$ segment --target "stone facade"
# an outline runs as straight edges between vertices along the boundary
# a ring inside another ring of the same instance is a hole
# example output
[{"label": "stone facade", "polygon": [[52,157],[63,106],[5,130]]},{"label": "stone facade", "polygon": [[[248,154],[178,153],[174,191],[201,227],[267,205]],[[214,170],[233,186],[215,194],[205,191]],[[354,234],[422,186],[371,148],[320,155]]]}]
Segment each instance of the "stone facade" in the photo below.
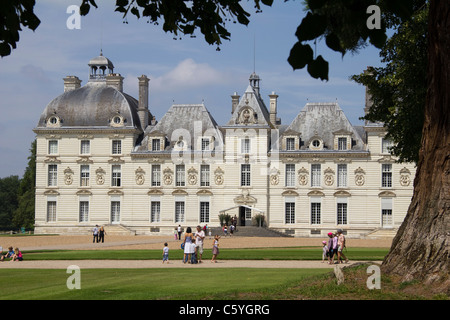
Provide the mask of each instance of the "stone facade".
[{"label": "stone facade", "polygon": [[191,227],[198,225],[219,226],[219,213],[226,213],[237,217],[239,225],[249,225],[256,215],[263,215],[267,226],[296,236],[325,236],[327,232],[341,228],[351,237],[363,236],[380,228],[398,228],[406,214],[412,194],[415,169],[413,165],[396,163],[394,157],[389,154],[389,141],[384,139],[386,132],[381,124],[367,123],[363,126],[352,126],[337,103],[308,103],[290,124],[283,124],[277,116],[277,95],[273,92],[269,97],[269,110],[265,105],[259,86],[260,78],[255,74],[251,74],[249,86],[241,96],[236,93],[231,96],[230,108],[232,113],[228,123],[218,125],[204,105],[173,105],[158,122],[148,109],[148,77],[139,76],[139,101],[123,92],[122,77],[113,71],[114,65],[101,54],[89,62],[91,70],[88,83],[81,87],[79,78],[72,76],[65,78],[64,93],[49,103],[34,130],[37,135],[36,192],[35,233],[83,234],[90,231],[94,225],[107,225],[138,234],[172,234],[176,226]]}]

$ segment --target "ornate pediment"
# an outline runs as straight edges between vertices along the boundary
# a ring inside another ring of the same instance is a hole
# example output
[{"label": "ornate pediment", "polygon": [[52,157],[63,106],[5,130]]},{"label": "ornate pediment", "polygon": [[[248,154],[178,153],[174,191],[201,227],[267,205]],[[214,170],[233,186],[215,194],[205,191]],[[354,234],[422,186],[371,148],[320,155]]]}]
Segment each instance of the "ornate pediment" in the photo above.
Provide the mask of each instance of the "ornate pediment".
[{"label": "ornate pediment", "polygon": [[379,193],[378,196],[381,197],[396,197],[396,194],[394,192],[390,191],[383,191]]},{"label": "ornate pediment", "polygon": [[257,122],[257,115],[255,111],[249,106],[244,106],[239,112],[236,120],[236,124],[242,124],[246,125],[251,124],[256,124]]}]

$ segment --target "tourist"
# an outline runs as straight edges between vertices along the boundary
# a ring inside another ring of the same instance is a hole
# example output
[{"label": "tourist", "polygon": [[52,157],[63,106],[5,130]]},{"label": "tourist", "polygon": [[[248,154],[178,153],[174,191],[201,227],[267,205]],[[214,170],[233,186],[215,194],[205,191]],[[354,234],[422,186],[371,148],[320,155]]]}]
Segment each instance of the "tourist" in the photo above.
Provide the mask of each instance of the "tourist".
[{"label": "tourist", "polygon": [[12,257],[12,260],[10,261],[21,261],[23,260],[23,256],[21,252],[18,248],[15,248],[14,252],[15,252]]},{"label": "tourist", "polygon": [[186,230],[185,237],[183,242],[184,246],[184,254],[183,263],[189,262],[190,264],[191,252],[191,248],[190,244],[192,243],[193,236],[192,231],[190,227],[189,226]]},{"label": "tourist", "polygon": [[228,229],[226,223],[223,228],[224,237],[225,236],[227,236]]},{"label": "tourist", "polygon": [[12,246],[11,245],[8,249],[8,252],[4,255],[2,255],[0,260],[3,261],[4,261],[4,259],[8,258],[12,258],[15,253]]},{"label": "tourist", "polygon": [[190,246],[190,252],[191,256],[190,261],[191,264],[197,264],[197,253],[196,240],[197,239],[193,238],[191,243]]},{"label": "tourist", "polygon": [[329,233],[328,234],[329,240],[328,240],[329,258],[329,264],[334,264],[334,256],[337,252],[337,237],[331,232]]},{"label": "tourist", "polygon": [[217,261],[217,257],[219,253],[219,242],[220,236],[216,235],[215,235],[213,243],[212,256],[213,254],[211,262],[214,263],[218,262]]},{"label": "tourist", "polygon": [[98,244],[98,231],[99,233],[98,225],[96,225],[92,231],[93,233],[93,243],[97,242]]},{"label": "tourist", "polygon": [[338,259],[338,263],[343,263],[342,258],[346,259],[345,260],[345,263],[348,263],[349,259],[344,255],[343,250],[346,246],[345,235],[344,237],[342,229],[337,230],[338,246],[337,253]]},{"label": "tourist", "polygon": [[163,259],[162,264],[163,262],[163,265],[166,260],[168,265],[169,263],[169,249],[167,241],[165,244],[164,242],[163,255]]},{"label": "tourist", "polygon": [[99,230],[99,237],[98,242],[102,241],[100,242],[104,243],[104,237],[106,234],[105,230],[103,226],[101,226]]},{"label": "tourist", "polygon": [[180,224],[177,229],[178,235],[178,240],[181,240],[181,237],[182,229]]},{"label": "tourist", "polygon": [[328,259],[329,254],[329,250],[327,244],[327,242],[326,241],[322,241],[323,248],[322,257],[322,263],[326,260],[324,259]]},{"label": "tourist", "polygon": [[200,263],[202,263],[203,245],[203,241],[205,237],[205,233],[198,224],[197,229],[195,236],[196,249],[198,261]]}]

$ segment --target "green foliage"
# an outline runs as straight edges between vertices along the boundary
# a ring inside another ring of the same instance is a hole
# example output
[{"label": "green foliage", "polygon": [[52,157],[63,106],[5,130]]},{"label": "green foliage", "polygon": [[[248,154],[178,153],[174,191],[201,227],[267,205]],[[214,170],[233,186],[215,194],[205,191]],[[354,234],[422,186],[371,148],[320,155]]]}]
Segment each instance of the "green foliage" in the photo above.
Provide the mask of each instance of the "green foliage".
[{"label": "green foliage", "polygon": [[388,130],[387,135],[395,144],[391,151],[394,155],[398,156],[400,162],[418,162],[419,151],[421,144],[427,83],[427,40],[428,6],[424,6],[409,20],[401,24],[397,30],[382,49],[380,55],[387,66],[378,68],[372,68],[367,72],[350,77],[355,81],[366,86],[371,94],[373,105],[363,119],[373,122],[382,122]]},{"label": "green foliage", "polygon": [[14,212],[18,206],[18,200],[17,193],[19,188],[20,182],[18,176],[11,176],[4,178],[0,179],[0,204],[1,202],[0,211],[0,229],[7,230],[13,229],[13,225],[12,221]]},{"label": "green foliage", "polygon": [[34,31],[40,23],[40,21],[33,11],[35,4],[35,0],[0,0],[0,57],[8,56],[11,52],[12,49],[15,49],[20,38],[19,31],[22,31],[22,27],[27,27]]}]

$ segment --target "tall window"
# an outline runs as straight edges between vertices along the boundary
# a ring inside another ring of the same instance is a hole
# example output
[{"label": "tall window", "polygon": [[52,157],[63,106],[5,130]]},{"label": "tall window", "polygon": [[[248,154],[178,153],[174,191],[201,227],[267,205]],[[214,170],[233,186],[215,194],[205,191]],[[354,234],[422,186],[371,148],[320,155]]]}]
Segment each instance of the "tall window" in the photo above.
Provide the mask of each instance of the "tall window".
[{"label": "tall window", "polygon": [[160,222],[160,201],[152,201],[151,204],[151,222]]},{"label": "tall window", "polygon": [[49,165],[48,168],[48,186],[57,186],[57,165]]},{"label": "tall window", "polygon": [[152,165],[152,169],[151,184],[153,186],[160,186],[161,184],[161,166],[159,165]]},{"label": "tall window", "polygon": [[241,140],[241,153],[246,154],[250,153],[251,149],[251,140],[248,138],[246,138]]},{"label": "tall window", "polygon": [[79,222],[88,222],[89,220],[89,202],[87,201],[80,201],[79,204]]},{"label": "tall window", "polygon": [[58,152],[58,141],[56,140],[49,140],[48,143],[48,154],[57,154]]},{"label": "tall window", "polygon": [[286,149],[287,151],[291,151],[295,150],[295,138],[286,138]]},{"label": "tall window", "polygon": [[209,219],[210,203],[208,202],[200,202],[200,223],[209,223]]},{"label": "tall window", "polygon": [[80,186],[89,186],[89,180],[90,174],[89,165],[81,165],[80,170]]},{"label": "tall window", "polygon": [[321,222],[321,203],[317,202],[311,202],[311,224],[320,224]]},{"label": "tall window", "polygon": [[250,164],[242,164],[241,167],[241,186],[250,186],[251,175],[250,168]]},{"label": "tall window", "polygon": [[347,224],[347,203],[337,203],[337,224]]},{"label": "tall window", "polygon": [[312,164],[311,167],[311,187],[320,187],[321,185],[321,165],[319,164]]},{"label": "tall window", "polygon": [[160,151],[160,139],[152,139],[152,151]]},{"label": "tall window", "polygon": [[338,173],[337,180],[337,186],[340,187],[347,187],[347,164],[338,164],[337,169]]},{"label": "tall window", "polygon": [[393,144],[391,140],[389,139],[384,139],[383,137],[382,142],[382,153],[390,153],[390,149],[392,148]]},{"label": "tall window", "polygon": [[56,221],[56,201],[47,201],[47,220],[48,222],[52,222]]},{"label": "tall window", "polygon": [[200,170],[200,185],[203,186],[210,186],[210,166],[208,165],[201,165]]},{"label": "tall window", "polygon": [[392,187],[392,164],[382,164],[382,187],[386,187],[388,188]]},{"label": "tall window", "polygon": [[120,187],[121,185],[121,166],[119,165],[113,165],[112,168],[112,178],[111,185],[115,187]]},{"label": "tall window", "polygon": [[120,201],[111,201],[111,221],[112,223],[116,223],[120,222]]},{"label": "tall window", "polygon": [[393,225],[392,204],[392,198],[381,198],[381,202],[382,226],[387,227],[385,226],[390,227]]},{"label": "tall window", "polygon": [[342,137],[338,138],[338,150],[347,150],[347,138],[345,137]]},{"label": "tall window", "polygon": [[294,187],[295,185],[295,164],[286,164],[286,174],[285,178],[286,182],[286,187]]},{"label": "tall window", "polygon": [[285,223],[288,224],[294,224],[295,222],[295,202],[285,202]]},{"label": "tall window", "polygon": [[112,154],[121,154],[122,152],[122,147],[121,142],[123,141],[119,140],[113,140],[112,143]]},{"label": "tall window", "polygon": [[183,165],[176,165],[176,177],[175,175],[176,182],[176,186],[185,186],[185,166]]},{"label": "tall window", "polygon": [[176,223],[185,221],[185,202],[183,201],[176,201],[175,204],[175,221]]},{"label": "tall window", "polygon": [[90,154],[90,141],[88,140],[82,140],[80,144],[80,154]]}]

